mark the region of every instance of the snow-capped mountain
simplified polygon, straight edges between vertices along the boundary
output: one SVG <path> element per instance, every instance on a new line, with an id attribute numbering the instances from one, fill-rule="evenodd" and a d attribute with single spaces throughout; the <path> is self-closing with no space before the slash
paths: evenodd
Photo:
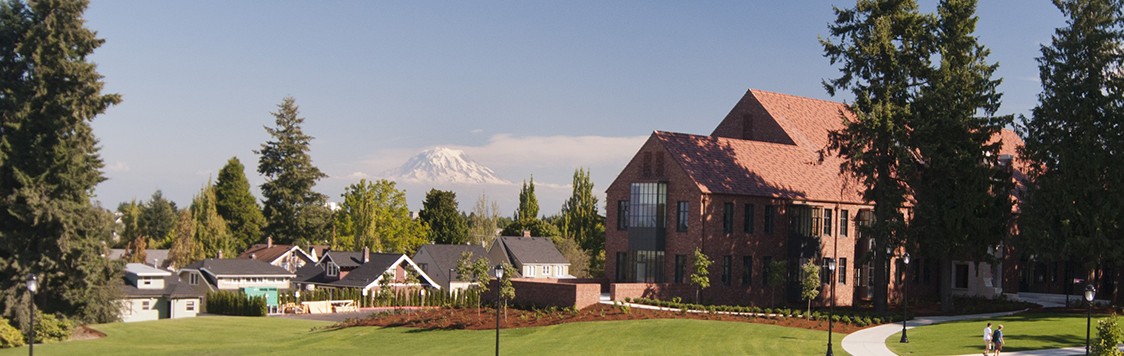
<path id="1" fill-rule="evenodd" d="M 419 182 L 456 183 L 481 184 L 511 184 L 511 182 L 498 177 L 493 170 L 470 159 L 463 151 L 442 147 L 437 147 L 420 152 L 398 168 L 387 172 L 383 175 L 396 181 Z"/>

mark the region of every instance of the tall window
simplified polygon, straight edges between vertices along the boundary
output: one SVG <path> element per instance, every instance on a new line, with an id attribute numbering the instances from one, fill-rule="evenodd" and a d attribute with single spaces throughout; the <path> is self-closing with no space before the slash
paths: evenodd
<path id="1" fill-rule="evenodd" d="M 688 201 L 677 201 L 677 231 L 683 232 L 688 230 L 688 220 L 689 216 L 688 211 Z"/>
<path id="2" fill-rule="evenodd" d="M 338 265 L 333 262 L 328 262 L 326 272 L 327 270 L 327 276 L 331 276 L 333 277 L 338 276 L 340 270 L 339 265 Z"/>
<path id="3" fill-rule="evenodd" d="M 731 281 L 732 267 L 731 268 L 732 260 L 732 256 L 728 255 L 724 255 L 722 262 L 722 271 L 721 280 L 723 284 L 727 286 L 731 285 Z"/>
<path id="4" fill-rule="evenodd" d="M 686 265 L 687 255 L 675 255 L 675 282 L 680 284 L 685 283 L 685 278 Z"/>
<path id="5" fill-rule="evenodd" d="M 625 230 L 628 228 L 629 208 L 629 200 L 618 200 L 617 218 L 617 226 L 618 230 Z"/>
<path id="6" fill-rule="evenodd" d="M 626 281 L 626 273 L 628 266 L 627 252 L 617 252 L 616 257 L 616 281 Z"/>
<path id="7" fill-rule="evenodd" d="M 754 233 L 755 222 L 755 218 L 754 213 L 755 213 L 755 209 L 753 204 L 745 204 L 744 209 L 744 214 L 743 231 L 750 234 Z"/>
<path id="8" fill-rule="evenodd" d="M 750 286 L 752 283 L 753 259 L 752 256 L 743 256 L 742 284 L 742 286 Z"/>
<path id="9" fill-rule="evenodd" d="M 666 200 L 666 183 L 632 183 L 630 199 L 628 206 L 629 213 L 627 222 L 628 227 L 649 228 L 661 228 L 665 227 L 664 220 Z"/>
<path id="10" fill-rule="evenodd" d="M 831 209 L 825 208 L 823 212 L 823 233 L 826 237 L 832 235 L 832 226 L 833 212 Z"/>
<path id="11" fill-rule="evenodd" d="M 839 230 L 840 228 L 839 236 L 847 236 L 849 227 L 849 210 L 841 210 L 839 217 Z"/>
<path id="12" fill-rule="evenodd" d="M 776 211 L 776 205 L 766 205 L 764 212 L 764 232 L 768 234 L 774 232 L 774 223 Z"/>
<path id="13" fill-rule="evenodd" d="M 837 281 L 842 284 L 846 284 L 847 278 L 847 258 L 839 258 L 839 261 L 837 267 L 838 274 Z"/>
<path id="14" fill-rule="evenodd" d="M 734 207 L 733 203 L 728 202 L 723 204 L 723 232 L 728 233 L 733 232 L 733 221 Z"/>

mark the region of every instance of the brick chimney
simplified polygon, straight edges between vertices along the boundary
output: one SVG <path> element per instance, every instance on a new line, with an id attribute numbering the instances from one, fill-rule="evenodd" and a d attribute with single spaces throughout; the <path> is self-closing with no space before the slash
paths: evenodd
<path id="1" fill-rule="evenodd" d="M 217 258 L 219 259 L 223 259 L 223 252 L 224 251 L 220 250 L 218 252 Z"/>
<path id="2" fill-rule="evenodd" d="M 364 264 L 369 262 L 370 260 L 370 250 L 366 245 L 363 249 L 362 261 Z"/>
<path id="3" fill-rule="evenodd" d="M 273 241 L 271 236 L 267 236 L 267 248 L 271 248 L 273 245 Z"/>

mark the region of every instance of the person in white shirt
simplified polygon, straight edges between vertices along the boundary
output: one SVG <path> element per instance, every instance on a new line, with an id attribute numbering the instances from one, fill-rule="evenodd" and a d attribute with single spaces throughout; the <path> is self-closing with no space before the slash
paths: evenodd
<path id="1" fill-rule="evenodd" d="M 991 353 L 993 347 L 993 343 L 992 336 L 993 332 L 991 327 L 992 323 L 988 322 L 984 330 L 983 338 L 985 345 L 985 350 L 982 354 L 987 355 Z"/>

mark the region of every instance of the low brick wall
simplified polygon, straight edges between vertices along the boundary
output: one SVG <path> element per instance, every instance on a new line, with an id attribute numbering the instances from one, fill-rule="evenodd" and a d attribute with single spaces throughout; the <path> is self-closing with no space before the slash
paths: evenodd
<path id="1" fill-rule="evenodd" d="M 674 297 L 679 297 L 685 300 L 693 300 L 693 289 L 689 286 L 685 285 L 662 283 L 613 283 L 610 287 L 610 298 L 615 301 L 622 301 L 626 298 L 650 298 L 664 300 L 669 300 Z"/>
<path id="2" fill-rule="evenodd" d="M 580 309 L 599 303 L 602 285 L 595 283 L 573 283 L 569 280 L 537 279 L 512 279 L 512 285 L 515 289 L 515 299 L 509 302 L 518 305 L 528 307 L 572 307 Z M 494 302 L 495 292 L 498 285 L 494 279 L 490 284 L 488 293 L 484 297 Z"/>

